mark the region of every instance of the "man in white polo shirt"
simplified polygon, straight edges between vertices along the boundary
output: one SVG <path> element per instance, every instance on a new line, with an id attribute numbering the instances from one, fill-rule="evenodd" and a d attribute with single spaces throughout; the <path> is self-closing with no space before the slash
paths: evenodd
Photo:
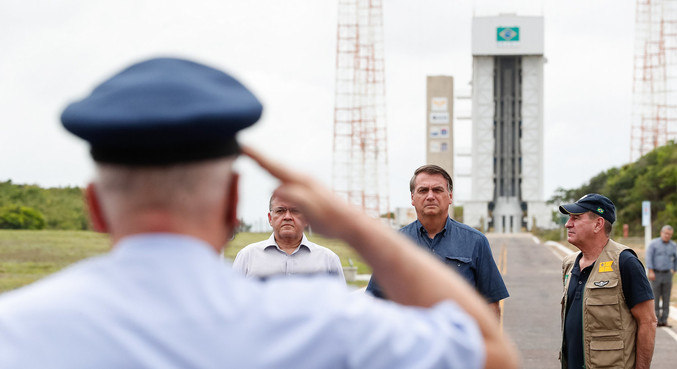
<path id="1" fill-rule="evenodd" d="M 240 272 L 246 276 L 264 278 L 277 275 L 320 274 L 327 274 L 334 275 L 345 281 L 340 260 L 336 254 L 327 248 L 309 241 L 303 232 L 307 225 L 306 219 L 295 204 L 281 200 L 272 195 L 270 199 L 268 217 L 269 223 L 273 229 L 273 234 L 266 240 L 248 245 L 238 252 L 233 264 L 233 269 Z"/>

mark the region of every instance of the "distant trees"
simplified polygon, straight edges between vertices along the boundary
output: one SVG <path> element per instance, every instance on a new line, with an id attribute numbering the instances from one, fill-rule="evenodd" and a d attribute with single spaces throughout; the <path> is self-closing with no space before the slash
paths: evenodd
<path id="1" fill-rule="evenodd" d="M 656 236 L 662 224 L 670 224 L 677 227 L 677 145 L 674 141 L 666 145 L 658 148 L 643 156 L 635 162 L 623 166 L 619 168 L 612 168 L 598 174 L 581 187 L 573 189 L 558 188 L 550 201 L 557 204 L 576 200 L 585 194 L 594 192 L 602 194 L 610 198 L 616 206 L 617 216 L 616 225 L 628 223 L 631 235 L 643 235 L 643 229 L 641 222 L 641 201 L 651 201 L 652 229 Z M 622 232 L 622 227 L 616 226 L 614 232 Z"/>
<path id="2" fill-rule="evenodd" d="M 89 229 L 81 187 L 49 188 L 45 189 L 35 185 L 23 185 L 13 184 L 10 180 L 0 183 L 0 228 L 11 229 L 56 229 L 79 230 Z M 40 221 L 36 219 L 42 219 L 42 225 L 38 228 L 30 228 L 40 226 Z"/>
<path id="3" fill-rule="evenodd" d="M 8 205 L 6 206 L 0 207 L 0 229 L 27 229 L 34 230 L 43 229 L 45 226 L 45 219 L 42 213 L 29 207 L 14 205 Z"/>
<path id="4" fill-rule="evenodd" d="M 245 222 L 243 218 L 238 218 L 238 224 L 235 231 L 237 233 L 245 232 L 249 232 L 251 229 L 253 227 L 249 224 Z"/>

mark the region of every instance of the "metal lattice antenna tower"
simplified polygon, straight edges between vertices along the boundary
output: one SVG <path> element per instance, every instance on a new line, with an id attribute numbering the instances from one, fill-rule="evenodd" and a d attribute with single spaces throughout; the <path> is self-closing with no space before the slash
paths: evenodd
<path id="1" fill-rule="evenodd" d="M 359 206 L 369 215 L 377 217 L 389 211 L 388 167 L 387 156 L 387 137 L 385 117 L 385 81 L 383 35 L 383 16 L 381 0 L 339 0 L 338 11 L 336 73 L 333 151 L 333 185 L 335 192 L 353 204 Z"/>
<path id="2" fill-rule="evenodd" d="M 677 0 L 637 0 L 636 6 L 633 99 L 633 109 L 631 135 L 631 160 L 635 160 L 657 147 L 666 144 L 668 140 L 674 140 L 677 134 Z"/>

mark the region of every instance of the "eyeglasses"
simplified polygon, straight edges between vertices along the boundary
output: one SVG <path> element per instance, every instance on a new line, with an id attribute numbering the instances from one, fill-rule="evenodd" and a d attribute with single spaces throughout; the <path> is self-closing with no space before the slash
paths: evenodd
<path id="1" fill-rule="evenodd" d="M 280 216 L 284 215 L 288 211 L 290 212 L 292 216 L 297 216 L 301 215 L 301 211 L 299 209 L 295 208 L 288 208 L 290 209 L 283 207 L 277 207 L 273 209 L 270 212 L 276 216 Z"/>

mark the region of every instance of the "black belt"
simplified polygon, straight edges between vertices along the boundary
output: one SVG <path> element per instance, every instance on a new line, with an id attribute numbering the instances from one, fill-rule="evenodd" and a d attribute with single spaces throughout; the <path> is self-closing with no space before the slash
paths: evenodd
<path id="1" fill-rule="evenodd" d="M 670 270 L 654 270 L 655 272 L 662 273 L 666 273 L 672 271 Z"/>

